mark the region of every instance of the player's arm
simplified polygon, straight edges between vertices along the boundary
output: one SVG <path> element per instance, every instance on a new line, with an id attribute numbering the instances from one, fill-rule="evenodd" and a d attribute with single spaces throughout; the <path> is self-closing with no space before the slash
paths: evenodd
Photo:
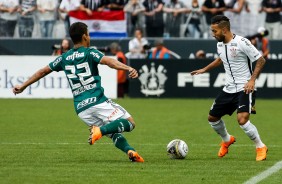
<path id="1" fill-rule="evenodd" d="M 13 92 L 15 95 L 20 93 L 24 91 L 26 87 L 27 87 L 35 82 L 39 80 L 47 75 L 52 72 L 52 71 L 49 66 L 45 66 L 45 67 L 40 69 L 36 72 L 26 81 L 22 84 L 21 85 L 17 85 L 13 88 Z"/>
<path id="2" fill-rule="evenodd" d="M 137 78 L 138 76 L 138 72 L 133 68 L 129 66 L 124 64 L 113 58 L 106 56 L 105 56 L 100 60 L 100 64 L 103 64 L 109 66 L 111 68 L 113 68 L 117 70 L 122 70 L 129 71 L 129 77 L 132 78 Z"/>
<path id="3" fill-rule="evenodd" d="M 245 84 L 244 89 L 245 93 L 248 94 L 252 92 L 253 92 L 253 91 L 255 87 L 255 81 L 258 77 L 262 70 L 266 62 L 264 58 L 262 57 L 260 57 L 256 62 L 255 68 L 251 77 L 249 81 Z"/>
<path id="4" fill-rule="evenodd" d="M 221 65 L 222 64 L 222 60 L 219 58 L 216 59 L 208 65 L 205 67 L 201 69 L 190 72 L 192 74 L 190 75 L 195 75 L 204 73 L 209 71 Z"/>

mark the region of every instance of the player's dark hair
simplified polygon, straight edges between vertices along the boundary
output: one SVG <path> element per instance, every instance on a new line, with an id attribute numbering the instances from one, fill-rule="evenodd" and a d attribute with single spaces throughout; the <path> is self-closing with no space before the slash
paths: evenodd
<path id="1" fill-rule="evenodd" d="M 87 26 L 88 27 L 85 23 L 80 22 L 76 22 L 74 23 L 70 26 L 69 33 L 72 40 L 74 44 L 80 43 L 82 40 L 82 38 L 83 34 L 87 34 L 88 32 Z"/>
<path id="2" fill-rule="evenodd" d="M 221 15 L 217 15 L 213 17 L 212 16 L 211 23 L 212 24 L 219 24 L 217 25 L 221 28 L 226 27 L 230 30 L 230 25 L 229 18 L 225 17 L 227 16 Z"/>

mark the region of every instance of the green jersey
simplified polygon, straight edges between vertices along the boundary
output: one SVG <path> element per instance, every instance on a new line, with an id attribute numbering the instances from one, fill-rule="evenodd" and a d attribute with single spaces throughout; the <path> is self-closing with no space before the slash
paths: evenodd
<path id="1" fill-rule="evenodd" d="M 70 87 L 72 91 L 74 99 L 74 106 L 77 114 L 92 106 L 99 104 L 107 100 L 104 94 L 104 90 L 101 84 L 101 76 L 99 76 L 98 65 L 104 54 L 97 50 L 92 48 L 79 47 L 79 48 L 70 50 L 57 58 L 49 64 L 50 69 L 54 71 L 64 71 L 69 82 Z"/>

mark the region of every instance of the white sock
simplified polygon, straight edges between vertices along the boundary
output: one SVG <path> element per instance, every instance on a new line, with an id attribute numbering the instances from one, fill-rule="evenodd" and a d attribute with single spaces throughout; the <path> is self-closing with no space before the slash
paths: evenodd
<path id="1" fill-rule="evenodd" d="M 249 121 L 247 121 L 244 125 L 240 125 L 240 126 L 251 140 L 253 140 L 256 146 L 256 148 L 260 148 L 265 146 L 263 142 L 261 141 L 257 128 Z"/>
<path id="2" fill-rule="evenodd" d="M 225 126 L 225 122 L 224 124 L 223 120 L 219 119 L 221 120 L 219 120 L 215 122 L 209 122 L 209 123 L 211 126 L 215 131 L 216 132 L 219 134 L 224 142 L 229 142 L 230 140 L 230 135 L 227 131 Z"/>

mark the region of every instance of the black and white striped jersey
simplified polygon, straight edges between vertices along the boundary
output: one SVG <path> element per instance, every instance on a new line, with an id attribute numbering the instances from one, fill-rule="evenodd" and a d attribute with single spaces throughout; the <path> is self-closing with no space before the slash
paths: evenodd
<path id="1" fill-rule="evenodd" d="M 234 35 L 232 40 L 229 43 L 225 44 L 222 42 L 217 42 L 217 51 L 219 56 L 223 63 L 225 71 L 226 78 L 225 85 L 223 91 L 230 93 L 234 93 L 242 91 L 245 83 L 251 78 L 252 72 L 252 62 L 256 61 L 262 56 L 260 52 L 253 46 L 249 40 L 238 35 Z"/>

